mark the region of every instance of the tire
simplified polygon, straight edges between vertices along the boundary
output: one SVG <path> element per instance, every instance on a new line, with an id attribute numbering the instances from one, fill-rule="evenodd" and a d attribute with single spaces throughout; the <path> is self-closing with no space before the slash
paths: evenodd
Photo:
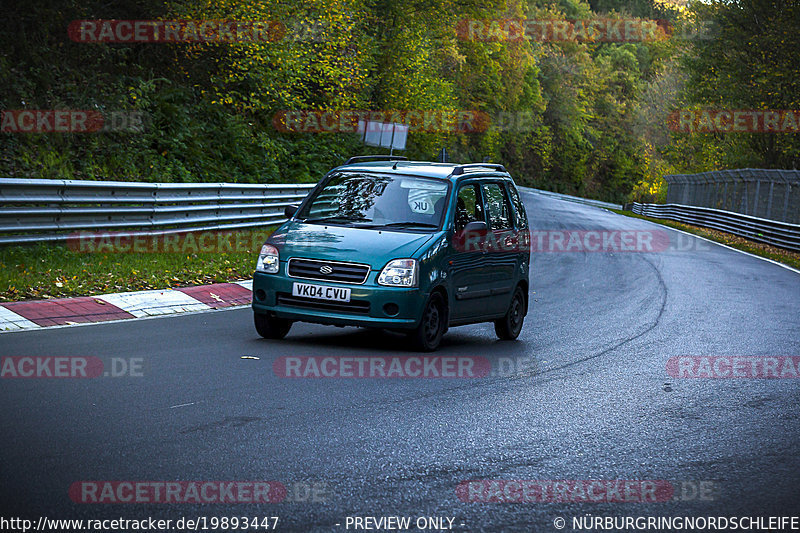
<path id="1" fill-rule="evenodd" d="M 254 313 L 254 319 L 255 329 L 261 337 L 268 339 L 281 339 L 285 337 L 291 328 L 292 323 L 290 320 L 271 317 L 265 314 Z"/>
<path id="2" fill-rule="evenodd" d="M 429 352 L 434 351 L 438 348 L 447 326 L 447 311 L 445 302 L 440 293 L 433 293 L 428 300 L 423 311 L 420 323 L 416 329 L 409 335 L 414 349 L 418 351 Z"/>
<path id="3" fill-rule="evenodd" d="M 494 322 L 495 330 L 498 337 L 502 340 L 516 340 L 522 329 L 525 313 L 525 297 L 521 288 L 517 287 L 512 298 L 508 311 L 504 317 Z"/>

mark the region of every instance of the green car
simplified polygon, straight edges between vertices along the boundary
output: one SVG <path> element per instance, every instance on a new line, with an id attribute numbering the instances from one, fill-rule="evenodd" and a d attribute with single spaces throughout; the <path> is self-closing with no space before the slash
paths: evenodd
<path id="1" fill-rule="evenodd" d="M 282 339 L 295 321 L 333 325 L 380 328 L 406 332 L 417 350 L 435 351 L 448 327 L 492 321 L 500 339 L 517 339 L 528 307 L 530 251 L 530 237 L 525 209 L 513 181 L 502 165 L 483 163 L 460 165 L 447 163 L 415 162 L 388 156 L 362 156 L 330 171 L 298 206 L 286 207 L 287 221 L 274 232 L 260 250 L 253 282 L 253 306 L 256 331 L 265 338 Z"/>

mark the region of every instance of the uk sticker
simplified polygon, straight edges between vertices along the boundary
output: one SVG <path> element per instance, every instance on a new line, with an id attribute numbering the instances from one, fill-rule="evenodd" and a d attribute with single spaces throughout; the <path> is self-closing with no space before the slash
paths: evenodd
<path id="1" fill-rule="evenodd" d="M 420 196 L 415 198 L 413 192 L 409 194 L 408 203 L 412 211 L 413 212 L 419 214 L 434 214 L 434 204 L 430 200 L 426 191 L 422 191 L 426 196 Z"/>
<path id="2" fill-rule="evenodd" d="M 408 196 L 408 204 L 413 213 L 430 215 L 435 214 L 435 204 L 446 194 L 447 186 L 442 184 L 434 183 L 423 180 L 405 180 L 400 187 L 409 189 Z"/>

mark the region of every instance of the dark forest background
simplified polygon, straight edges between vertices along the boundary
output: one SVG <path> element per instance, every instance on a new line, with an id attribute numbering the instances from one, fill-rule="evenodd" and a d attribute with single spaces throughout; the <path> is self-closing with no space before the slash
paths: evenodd
<path id="1" fill-rule="evenodd" d="M 276 1 L 186 0 L 3 0 L 0 33 L 0 109 L 55 109 L 134 110 L 146 113 L 148 124 L 143 133 L 0 134 L 0 176 L 17 177 L 202 182 L 312 182 L 349 156 L 382 151 L 363 146 L 357 134 L 284 133 L 274 129 L 274 113 L 285 109 L 478 110 L 495 117 L 515 113 L 531 117 L 524 131 L 489 130 L 477 133 L 411 132 L 406 157 L 430 161 L 445 146 L 454 162 L 494 160 L 505 164 L 520 184 L 611 201 L 664 200 L 664 174 L 735 168 L 796 168 L 800 162 L 800 135 L 791 133 L 677 133 L 666 128 L 669 113 L 678 109 L 800 109 L 800 3 L 795 0 L 686 1 L 623 0 L 280 0 Z M 287 37 L 276 41 L 242 44 L 200 43 L 160 44 L 88 44 L 71 41 L 67 29 L 71 21 L 85 19 L 185 19 L 276 20 L 286 24 Z M 588 19 L 596 17 L 666 20 L 670 30 L 655 40 L 622 43 L 600 42 L 472 41 L 459 38 L 458 24 L 465 19 Z"/>

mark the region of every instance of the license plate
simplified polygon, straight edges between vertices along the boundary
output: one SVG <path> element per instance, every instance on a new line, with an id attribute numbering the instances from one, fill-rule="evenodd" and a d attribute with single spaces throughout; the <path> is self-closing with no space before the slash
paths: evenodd
<path id="1" fill-rule="evenodd" d="M 347 288 L 326 286 L 294 282 L 292 296 L 306 297 L 318 299 L 346 302 L 350 302 L 350 295 L 351 289 Z"/>

